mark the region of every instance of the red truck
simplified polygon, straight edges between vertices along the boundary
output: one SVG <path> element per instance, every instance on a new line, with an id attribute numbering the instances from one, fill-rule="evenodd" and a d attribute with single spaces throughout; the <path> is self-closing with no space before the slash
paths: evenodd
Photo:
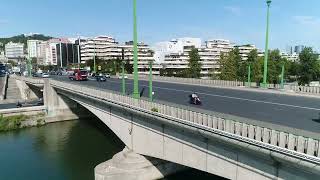
<path id="1" fill-rule="evenodd" d="M 73 81 L 84 81 L 88 80 L 88 72 L 85 70 L 75 69 L 77 70 L 74 70 L 72 74 L 69 75 L 69 79 Z"/>

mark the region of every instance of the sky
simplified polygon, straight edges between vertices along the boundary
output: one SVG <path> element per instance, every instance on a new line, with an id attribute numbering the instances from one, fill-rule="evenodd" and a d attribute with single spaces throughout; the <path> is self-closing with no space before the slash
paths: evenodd
<path id="1" fill-rule="evenodd" d="M 151 45 L 160 41 L 165 41 L 181 37 L 199 37 L 204 41 L 208 39 L 227 39 L 237 44 L 255 44 L 259 49 L 264 49 L 266 26 L 266 0 L 137 0 L 138 36 L 139 40 Z M 19 34 L 30 33 L 40 33 L 57 37 L 76 37 L 80 35 L 87 37 L 102 35 L 110 35 L 120 42 L 132 40 L 133 14 L 133 0 L 1 0 L 0 7 L 0 37 L 7 37 Z M 320 0 L 273 0 L 270 11 L 270 47 L 284 50 L 289 45 L 297 45 L 301 44 L 313 47 L 320 51 Z"/>

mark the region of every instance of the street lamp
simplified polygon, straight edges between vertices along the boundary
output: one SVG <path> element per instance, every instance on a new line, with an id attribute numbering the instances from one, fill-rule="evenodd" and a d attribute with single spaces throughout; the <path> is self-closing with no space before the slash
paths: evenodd
<path id="1" fill-rule="evenodd" d="M 153 87 L 152 83 L 153 69 L 152 70 L 153 61 L 151 61 L 153 60 L 149 61 L 149 99 L 152 103 L 153 99 L 153 92 L 154 94 L 153 89 L 152 85 Z"/>
<path id="2" fill-rule="evenodd" d="M 133 0 L 133 26 L 134 46 L 134 58 L 133 56 L 134 62 L 134 86 L 133 97 L 137 99 L 139 99 L 140 98 L 138 76 L 138 52 L 137 45 L 138 41 L 137 32 L 137 15 L 136 6 L 137 0 Z"/>
<path id="3" fill-rule="evenodd" d="M 94 42 L 94 57 L 93 57 L 93 60 L 94 60 L 94 72 L 96 74 L 96 43 Z M 93 40 L 94 41 L 94 40 Z"/>
<path id="4" fill-rule="evenodd" d="M 264 63 L 264 73 L 262 86 L 263 88 L 267 88 L 268 86 L 267 81 L 268 65 L 268 60 L 269 50 L 268 46 L 269 36 L 269 20 L 270 10 L 270 6 L 272 1 L 270 0 L 265 1 L 267 2 L 267 19 L 266 36 L 265 48 Z"/>

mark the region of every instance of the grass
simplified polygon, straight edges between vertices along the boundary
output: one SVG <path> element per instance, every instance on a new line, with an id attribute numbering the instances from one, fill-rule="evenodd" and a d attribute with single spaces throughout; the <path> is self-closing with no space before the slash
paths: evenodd
<path id="1" fill-rule="evenodd" d="M 19 115 L 7 117 L 3 117 L 3 115 L 0 115 L 0 131 L 7 131 L 12 130 L 19 129 L 21 125 L 21 122 L 27 119 L 29 117 L 24 115 Z"/>

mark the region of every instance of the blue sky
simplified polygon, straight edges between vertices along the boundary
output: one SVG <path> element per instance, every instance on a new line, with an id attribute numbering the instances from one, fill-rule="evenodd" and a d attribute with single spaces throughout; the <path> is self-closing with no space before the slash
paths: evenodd
<path id="1" fill-rule="evenodd" d="M 239 44 L 254 43 L 260 48 L 264 48 L 265 34 L 266 8 L 265 0 L 138 0 L 138 22 L 139 40 L 151 44 L 159 41 L 163 41 L 178 37 L 199 37 L 203 39 L 223 38 L 228 39 L 235 43 Z M 1 0 L 0 9 L 0 37 L 5 37 L 23 33 L 41 33 L 59 37 L 74 37 L 80 34 L 84 36 L 107 35 L 113 36 L 120 42 L 132 40 L 132 0 L 35 0 Z M 320 48 L 320 0 L 307 0 L 307 2 L 300 0 L 273 0 L 271 8 L 270 27 L 270 44 L 271 48 L 276 48 L 285 49 L 286 45 L 303 44 Z"/>

